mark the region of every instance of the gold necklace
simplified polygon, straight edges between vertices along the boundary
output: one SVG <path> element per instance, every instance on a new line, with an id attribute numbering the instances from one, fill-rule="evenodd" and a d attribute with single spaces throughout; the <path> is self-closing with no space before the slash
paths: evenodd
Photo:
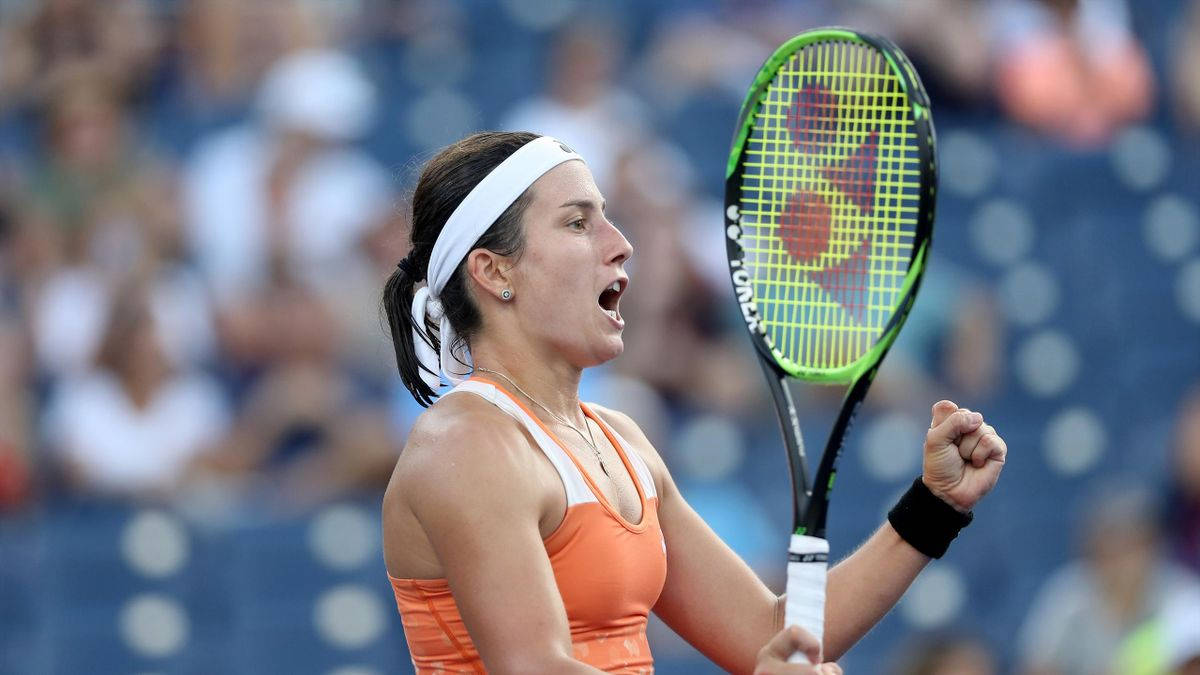
<path id="1" fill-rule="evenodd" d="M 604 462 L 592 435 L 591 426 L 587 424 L 585 415 L 585 425 L 587 429 L 587 436 L 567 420 L 556 414 L 525 391 L 508 376 L 501 372 L 480 366 L 475 366 L 475 370 L 488 373 L 494 374 L 502 378 L 519 392 L 547 413 L 553 419 L 560 424 L 565 426 L 579 435 L 593 452 L 604 474 L 611 477 Z"/>

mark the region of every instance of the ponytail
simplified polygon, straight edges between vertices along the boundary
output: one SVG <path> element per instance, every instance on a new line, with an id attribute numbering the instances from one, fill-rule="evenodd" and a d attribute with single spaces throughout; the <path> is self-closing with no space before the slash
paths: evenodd
<path id="1" fill-rule="evenodd" d="M 411 254 L 398 265 L 386 283 L 383 294 L 383 304 L 386 314 L 396 357 L 398 370 L 403 383 L 420 405 L 427 408 L 438 396 L 422 377 L 421 372 L 426 370 L 417 356 L 414 341 L 416 335 L 420 335 L 435 351 L 439 348 L 436 336 L 424 325 L 415 331 L 416 325 L 410 309 L 418 281 Z"/>

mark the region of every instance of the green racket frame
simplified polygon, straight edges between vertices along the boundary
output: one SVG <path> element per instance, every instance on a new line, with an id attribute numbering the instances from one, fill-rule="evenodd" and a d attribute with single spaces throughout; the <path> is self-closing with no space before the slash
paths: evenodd
<path id="1" fill-rule="evenodd" d="M 828 501 L 846 434 L 883 359 L 894 342 L 913 305 L 925 269 L 934 221 L 937 172 L 935 153 L 936 138 L 926 93 L 911 63 L 896 46 L 884 38 L 844 28 L 826 28 L 805 32 L 786 42 L 770 56 L 759 71 L 741 107 L 726 171 L 725 225 L 729 271 L 741 313 L 766 374 L 778 414 L 788 454 L 794 490 L 794 532 L 824 538 Z M 910 104 L 918 155 L 920 189 L 915 229 L 906 275 L 896 294 L 896 306 L 875 343 L 852 363 L 833 368 L 805 367 L 793 361 L 771 343 L 754 296 L 753 284 L 747 281 L 741 219 L 742 180 L 746 155 L 744 151 L 756 121 L 755 117 L 777 72 L 801 48 L 820 41 L 835 41 L 866 45 L 882 53 L 901 86 Z M 810 486 L 803 442 L 793 401 L 785 384 L 785 376 L 818 383 L 852 383 L 829 437 L 814 481 Z"/>

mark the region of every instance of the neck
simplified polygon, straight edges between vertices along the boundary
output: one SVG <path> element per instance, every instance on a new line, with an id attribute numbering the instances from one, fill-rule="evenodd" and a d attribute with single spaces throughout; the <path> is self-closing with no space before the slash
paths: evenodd
<path id="1" fill-rule="evenodd" d="M 164 377 L 156 373 L 139 373 L 124 376 L 119 378 L 129 399 L 137 409 L 142 410 L 148 406 Z"/>
<path id="2" fill-rule="evenodd" d="M 477 369 L 487 368 L 511 379 L 511 383 L 488 372 L 479 372 L 481 376 L 495 381 L 507 389 L 518 387 L 524 391 L 512 391 L 513 394 L 532 400 L 535 409 L 545 406 L 552 414 L 582 427 L 585 423 L 580 407 L 578 392 L 582 370 L 561 361 L 545 361 L 489 348 L 485 341 L 472 349 L 472 357 Z"/>

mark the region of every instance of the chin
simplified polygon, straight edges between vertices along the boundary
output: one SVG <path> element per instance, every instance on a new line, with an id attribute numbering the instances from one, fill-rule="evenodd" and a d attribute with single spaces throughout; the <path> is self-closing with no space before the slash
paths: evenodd
<path id="1" fill-rule="evenodd" d="M 616 358 L 622 354 L 624 350 L 624 343 L 622 338 L 618 336 L 612 341 L 611 348 L 608 353 L 604 357 L 603 362 L 606 362 Z"/>
<path id="2" fill-rule="evenodd" d="M 624 350 L 624 346 L 623 339 L 619 336 L 607 339 L 601 347 L 592 351 L 591 357 L 588 362 L 584 367 L 592 367 L 601 365 L 610 361 L 621 355 Z"/>

